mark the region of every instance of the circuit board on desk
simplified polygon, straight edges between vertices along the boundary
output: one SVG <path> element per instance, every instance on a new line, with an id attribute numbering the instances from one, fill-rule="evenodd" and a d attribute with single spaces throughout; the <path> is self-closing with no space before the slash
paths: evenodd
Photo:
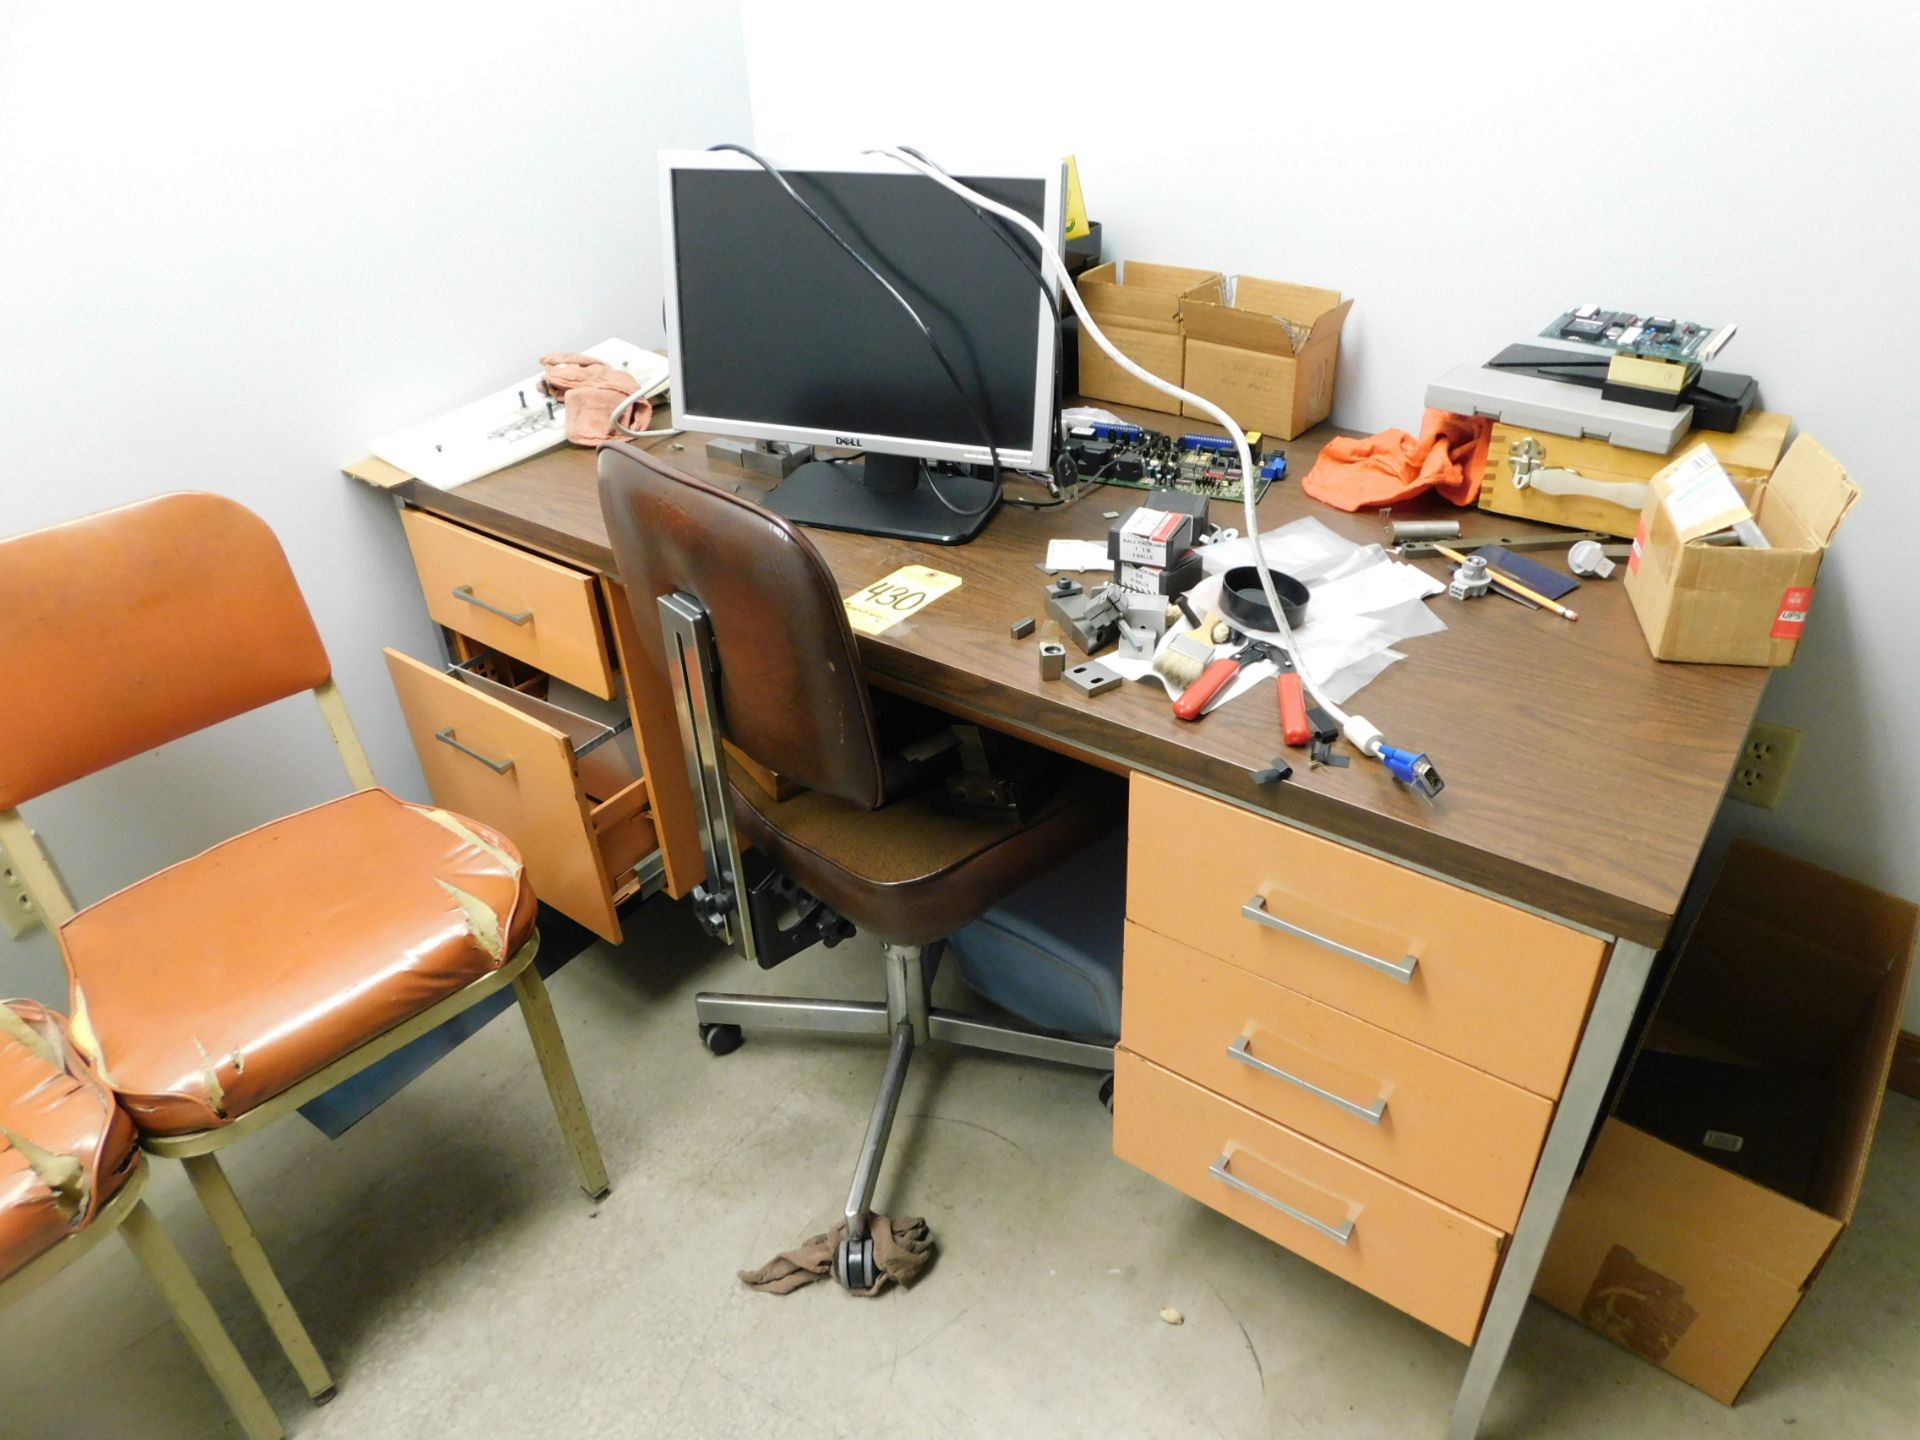
<path id="1" fill-rule="evenodd" d="M 1239 503 L 1243 498 L 1240 461 L 1233 443 L 1225 438 L 1196 434 L 1176 436 L 1132 424 L 1097 422 L 1072 426 L 1064 437 L 1063 452 L 1072 458 L 1078 480 L 1150 491 L 1170 491 Z M 1258 469 L 1254 497 L 1257 503 L 1272 482 L 1286 477 L 1286 458 L 1281 452 L 1260 456 L 1257 435 L 1248 436 Z"/>
<path id="2" fill-rule="evenodd" d="M 1715 328 L 1695 322 L 1606 310 L 1592 304 L 1562 314 L 1541 332 L 1542 337 L 1579 342 L 1603 350 L 1698 366 L 1714 358 L 1732 337 L 1737 327 L 1731 324 Z"/>

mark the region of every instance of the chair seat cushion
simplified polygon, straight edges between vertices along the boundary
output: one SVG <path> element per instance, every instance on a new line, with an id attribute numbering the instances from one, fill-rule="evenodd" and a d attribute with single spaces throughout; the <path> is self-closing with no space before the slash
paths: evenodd
<path id="1" fill-rule="evenodd" d="M 143 1133 L 175 1136 L 226 1124 L 499 967 L 530 934 L 537 908 L 520 860 L 506 839 L 474 822 L 370 789 L 309 809 L 234 838 L 81 911 L 60 929 L 70 979 L 75 1035 Z"/>
<path id="2" fill-rule="evenodd" d="M 70 1235 L 86 1227 L 137 1168 L 137 1137 L 134 1126 L 75 1048 L 63 1018 L 32 1001 L 0 1001 L 0 1281 L 11 1275 Z"/>
<path id="3" fill-rule="evenodd" d="M 922 792 L 872 811 L 811 790 L 777 802 L 736 767 L 732 773 L 738 823 L 745 837 L 804 888 L 884 943 L 922 945 L 947 937 L 1038 874 L 1067 858 L 1096 836 L 1124 826 L 1124 785 L 1114 778 L 1079 766 L 1069 770 L 1030 821 L 957 817 L 943 809 L 944 792 Z"/>

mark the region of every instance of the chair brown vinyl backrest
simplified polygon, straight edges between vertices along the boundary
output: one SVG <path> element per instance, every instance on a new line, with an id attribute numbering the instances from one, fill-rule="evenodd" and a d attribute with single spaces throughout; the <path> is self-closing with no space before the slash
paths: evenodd
<path id="1" fill-rule="evenodd" d="M 205 493 L 175 492 L 0 541 L 0 811 L 142 752 L 275 700 L 321 685 L 330 678 L 330 662 L 282 549 L 265 521 L 235 501 Z"/>
<path id="2" fill-rule="evenodd" d="M 756 761 L 804 786 L 872 809 L 883 799 L 882 767 L 873 710 L 837 585 L 816 548 L 793 523 L 746 499 L 684 474 L 629 445 L 603 447 L 598 464 L 602 507 L 645 661 L 664 687 L 671 684 L 657 600 L 682 591 L 697 597 L 709 613 L 718 663 L 721 718 L 727 738 Z"/>

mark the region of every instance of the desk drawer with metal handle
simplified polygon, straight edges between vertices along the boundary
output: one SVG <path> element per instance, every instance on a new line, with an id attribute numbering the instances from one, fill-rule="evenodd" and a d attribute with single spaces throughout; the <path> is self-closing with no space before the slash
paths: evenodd
<path id="1" fill-rule="evenodd" d="M 390 649 L 385 652 L 390 674 L 435 803 L 490 825 L 512 840 L 523 856 L 536 897 L 605 938 L 617 941 L 622 933 L 614 907 L 640 889 L 647 860 L 657 849 L 648 785 L 623 744 L 620 731 L 459 670 L 446 673 Z"/>
<path id="2" fill-rule="evenodd" d="M 593 576 L 415 509 L 402 509 L 401 516 L 431 617 L 442 626 L 532 665 L 588 693 L 609 700 L 614 694 L 613 669 Z"/>
<path id="3" fill-rule="evenodd" d="M 1115 1155 L 1464 1344 L 1472 1342 L 1504 1248 L 1506 1234 L 1175 1075 L 1123 1047 L 1115 1054 L 1114 1147 Z"/>
<path id="4" fill-rule="evenodd" d="M 1136 773 L 1132 780 L 1127 913 L 1134 922 L 1551 1099 L 1561 1091 L 1601 967 L 1605 947 L 1599 939 L 1305 832 Z"/>
<path id="5" fill-rule="evenodd" d="M 1505 1231 L 1516 1225 L 1554 1107 L 1546 1099 L 1139 926 L 1127 925 L 1122 1042 L 1130 1051 Z"/>

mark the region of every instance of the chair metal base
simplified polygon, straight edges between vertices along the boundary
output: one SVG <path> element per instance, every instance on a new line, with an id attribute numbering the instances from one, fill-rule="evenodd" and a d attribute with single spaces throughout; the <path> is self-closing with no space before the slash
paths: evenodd
<path id="1" fill-rule="evenodd" d="M 935 1042 L 1105 1071 L 1113 1068 L 1113 1046 L 1039 1032 L 930 1006 L 928 996 L 942 947 L 885 946 L 887 998 L 884 1003 L 707 993 L 695 996 L 696 1017 L 704 1031 L 713 1026 L 832 1035 L 860 1035 L 890 1038 L 888 1061 L 858 1157 L 844 1212 L 848 1234 L 834 1267 L 837 1280 L 849 1289 L 867 1289 L 873 1282 L 869 1228 L 873 1193 L 915 1045 Z"/>

